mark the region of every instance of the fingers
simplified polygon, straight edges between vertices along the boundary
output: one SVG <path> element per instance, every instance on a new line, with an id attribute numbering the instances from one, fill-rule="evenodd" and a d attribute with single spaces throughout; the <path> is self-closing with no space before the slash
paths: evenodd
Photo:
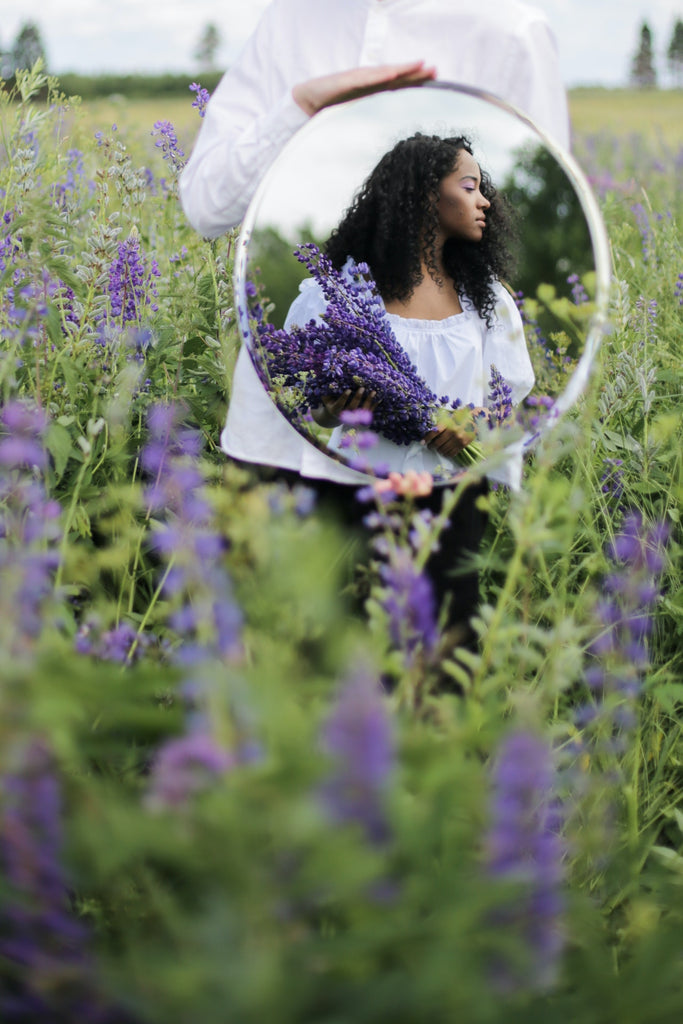
<path id="1" fill-rule="evenodd" d="M 327 396 L 321 401 L 328 416 L 334 421 L 334 425 L 339 424 L 339 418 L 343 412 L 361 409 L 371 411 L 377 406 L 377 393 L 361 387 L 354 391 L 350 389 L 345 390 L 340 396 L 334 398 Z"/>
<path id="2" fill-rule="evenodd" d="M 383 65 L 375 67 L 363 67 L 320 77 L 296 84 L 292 90 L 292 95 L 296 103 L 310 116 L 329 106 L 386 89 L 394 89 L 422 84 L 436 77 L 436 70 L 432 67 L 425 67 L 423 60 L 406 63 Z"/>
<path id="3" fill-rule="evenodd" d="M 473 438 L 466 434 L 457 432 L 451 428 L 446 427 L 439 430 L 433 430 L 427 433 L 424 438 L 426 444 L 440 454 L 446 457 L 456 457 L 470 442 Z"/>

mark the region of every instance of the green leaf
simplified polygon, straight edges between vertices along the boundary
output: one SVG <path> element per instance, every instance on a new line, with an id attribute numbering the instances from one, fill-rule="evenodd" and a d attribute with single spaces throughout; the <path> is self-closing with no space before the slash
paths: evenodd
<path id="1" fill-rule="evenodd" d="M 46 446 L 53 459 L 56 478 L 57 480 L 61 479 L 69 459 L 73 452 L 73 446 L 71 437 L 66 427 L 55 421 L 51 421 L 46 436 Z"/>
<path id="2" fill-rule="evenodd" d="M 72 529 L 76 531 L 82 537 L 91 537 L 91 523 L 88 514 L 83 506 L 79 504 L 75 508 L 72 520 Z"/>

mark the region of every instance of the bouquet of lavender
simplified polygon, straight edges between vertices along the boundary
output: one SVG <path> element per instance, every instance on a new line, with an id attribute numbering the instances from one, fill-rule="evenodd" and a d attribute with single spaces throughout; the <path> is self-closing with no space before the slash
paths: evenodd
<path id="1" fill-rule="evenodd" d="M 258 302 L 252 310 L 259 340 L 257 357 L 262 378 L 286 413 L 301 422 L 311 408 L 321 405 L 324 398 L 335 398 L 362 387 L 377 395 L 372 417 L 373 430 L 398 444 L 406 445 L 421 439 L 434 428 L 452 425 L 475 436 L 471 407 L 463 408 L 459 399 L 439 398 L 433 393 L 396 340 L 367 264 L 349 260 L 343 272 L 336 269 L 314 243 L 305 243 L 294 252 L 318 284 L 327 303 L 320 321 L 313 320 L 290 330 L 278 329 L 264 320 L 262 308 Z M 501 375 L 492 366 L 489 425 L 500 424 L 511 415 L 510 390 Z M 474 446 L 469 445 L 470 451 L 463 451 L 467 462 L 477 457 Z"/>
<path id="2" fill-rule="evenodd" d="M 297 417 L 322 404 L 323 398 L 340 396 L 347 390 L 354 391 L 361 387 L 377 393 L 377 403 L 373 412 L 373 429 L 400 445 L 420 439 L 436 425 L 435 410 L 449 402 L 447 398 L 438 399 L 420 376 L 395 338 L 366 264 L 351 261 L 344 272 L 338 271 L 314 243 L 306 243 L 294 252 L 319 285 L 328 305 L 320 322 L 313 321 L 288 331 L 276 328 L 261 319 L 257 326 L 262 372 L 282 390 L 288 391 L 287 413 Z"/>

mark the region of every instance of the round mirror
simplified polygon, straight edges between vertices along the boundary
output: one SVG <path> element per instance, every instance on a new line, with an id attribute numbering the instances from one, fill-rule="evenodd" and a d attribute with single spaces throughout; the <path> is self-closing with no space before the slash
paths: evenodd
<path id="1" fill-rule="evenodd" d="M 235 289 L 241 336 L 263 388 L 262 399 L 286 418 L 316 459 L 333 458 L 360 474 L 384 475 L 391 470 L 429 471 L 437 482 L 449 482 L 473 457 L 486 459 L 486 474 L 514 486 L 524 451 L 570 407 L 585 386 L 606 319 L 610 272 L 609 250 L 601 215 L 577 163 L 521 114 L 495 98 L 474 89 L 438 82 L 418 88 L 382 93 L 333 107 L 310 120 L 290 141 L 262 181 L 244 219 L 235 266 Z M 375 284 L 373 261 L 327 259 L 327 244 L 375 169 L 418 133 L 440 140 L 467 139 L 476 169 L 481 170 L 482 214 L 482 231 L 493 231 L 494 215 L 503 217 L 510 270 L 496 279 L 486 307 L 458 288 L 460 312 L 452 317 L 426 316 L 387 298 L 387 285 Z M 436 448 L 431 438 L 445 423 L 472 442 L 458 455 Z M 368 407 L 361 415 L 338 412 L 356 405 Z M 457 321 L 455 338 L 445 336 Z M 444 368 L 444 344 L 451 364 Z"/>

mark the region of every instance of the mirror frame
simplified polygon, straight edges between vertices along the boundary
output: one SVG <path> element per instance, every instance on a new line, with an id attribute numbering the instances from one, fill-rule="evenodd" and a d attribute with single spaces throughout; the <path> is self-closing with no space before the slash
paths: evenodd
<path id="1" fill-rule="evenodd" d="M 587 386 L 601 341 L 607 329 L 610 288 L 612 268 L 608 237 L 600 210 L 590 185 L 574 157 L 534 123 L 526 114 L 491 93 L 462 84 L 440 80 L 426 83 L 419 87 L 421 92 L 427 89 L 442 90 L 479 99 L 510 115 L 530 129 L 563 170 L 573 187 L 586 220 L 595 263 L 595 285 L 594 312 L 588 325 L 584 347 L 578 362 L 563 391 L 557 396 L 549 413 L 535 431 L 526 431 L 522 437 L 512 442 L 505 450 L 528 452 L 560 419 L 575 403 Z M 252 362 L 257 370 L 249 321 L 247 288 L 249 249 L 259 209 L 273 179 L 277 176 L 282 155 L 291 143 L 290 139 L 261 180 L 244 217 L 239 235 L 233 270 L 233 283 L 238 325 L 242 344 L 247 346 Z M 338 108 L 360 103 L 373 96 L 352 100 L 330 107 L 311 118 L 292 136 L 297 142 L 320 125 L 320 118 L 332 119 Z M 347 457 L 320 444 L 319 448 L 328 458 L 345 466 L 350 465 Z M 271 398 L 272 405 L 288 424 L 293 427 L 308 444 L 315 445 L 311 438 L 297 428 Z M 442 486 L 448 485 L 449 480 L 434 481 Z M 374 478 L 365 474 L 367 482 Z M 481 468 L 487 468 L 485 458 Z"/>

